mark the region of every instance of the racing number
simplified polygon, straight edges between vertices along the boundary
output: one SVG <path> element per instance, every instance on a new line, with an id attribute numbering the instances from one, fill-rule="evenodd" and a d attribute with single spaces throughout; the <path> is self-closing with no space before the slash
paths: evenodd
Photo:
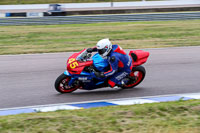
<path id="1" fill-rule="evenodd" d="M 75 60 L 76 59 L 72 58 L 70 59 L 69 59 L 68 63 L 70 64 L 70 68 L 74 69 L 75 68 L 79 65 L 78 64 Z M 75 61 L 75 62 L 74 63 L 74 61 Z M 72 64 L 72 62 L 73 62 L 73 63 Z"/>
<path id="2" fill-rule="evenodd" d="M 70 64 L 70 67 L 73 69 L 77 67 L 78 65 L 78 63 L 76 62 L 74 62 Z"/>
<path id="3" fill-rule="evenodd" d="M 74 60 L 75 62 L 75 58 L 70 58 L 68 62 L 69 64 L 73 62 Z"/>

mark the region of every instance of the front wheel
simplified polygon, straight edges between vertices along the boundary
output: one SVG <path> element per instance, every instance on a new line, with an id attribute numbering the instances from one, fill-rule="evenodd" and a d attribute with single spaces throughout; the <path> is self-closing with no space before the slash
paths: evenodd
<path id="1" fill-rule="evenodd" d="M 64 74 L 62 74 L 56 79 L 55 84 L 55 88 L 58 92 L 63 93 L 70 93 L 76 90 L 77 88 L 78 90 L 78 86 L 68 86 L 69 80 L 70 82 L 71 77 L 68 76 L 63 73 Z"/>
<path id="2" fill-rule="evenodd" d="M 129 80 L 127 84 L 126 84 L 121 88 L 125 88 L 123 89 L 128 88 L 132 88 L 136 86 L 142 82 L 145 76 L 146 72 L 144 67 L 142 66 L 137 66 L 135 67 L 134 67 L 128 77 Z"/>

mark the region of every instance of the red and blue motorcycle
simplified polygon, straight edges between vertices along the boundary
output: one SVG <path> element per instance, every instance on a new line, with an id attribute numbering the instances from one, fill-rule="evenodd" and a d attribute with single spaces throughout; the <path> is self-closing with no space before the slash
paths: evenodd
<path id="1" fill-rule="evenodd" d="M 102 78 L 95 76 L 95 72 L 105 72 L 109 70 L 109 63 L 104 59 L 97 53 L 96 54 L 92 56 L 92 54 L 86 52 L 86 49 L 83 50 L 70 56 L 68 60 L 67 61 L 67 70 L 58 77 L 55 82 L 55 88 L 58 92 L 63 93 L 69 93 L 74 91 L 78 89 L 91 90 L 106 87 L 108 87 L 108 78 Z M 122 80 L 128 80 L 128 82 L 122 86 L 119 87 L 124 88 L 132 88 L 136 86 L 142 82 L 144 78 L 146 73 L 145 68 L 140 65 L 144 64 L 149 56 L 149 52 L 148 52 L 141 50 L 133 50 L 129 52 L 129 56 L 131 57 L 133 62 L 132 63 L 133 67 L 132 68 L 132 72 L 126 77 Z"/>

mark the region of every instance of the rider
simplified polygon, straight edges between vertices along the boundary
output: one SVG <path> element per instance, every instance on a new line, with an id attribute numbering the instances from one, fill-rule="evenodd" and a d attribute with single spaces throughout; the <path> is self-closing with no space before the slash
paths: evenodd
<path id="1" fill-rule="evenodd" d="M 128 75 L 129 75 L 132 69 L 132 58 L 124 52 L 124 50 L 118 45 L 112 45 L 112 43 L 108 40 L 110 39 L 103 39 L 97 42 L 97 46 L 93 48 L 88 48 L 87 51 L 89 53 L 98 51 L 98 52 L 102 58 L 107 59 L 110 65 L 110 70 L 106 72 L 95 72 L 95 75 L 98 77 L 109 77 L 108 83 L 110 87 L 119 86 L 123 85 L 125 83 L 121 80 L 124 78 Z"/>

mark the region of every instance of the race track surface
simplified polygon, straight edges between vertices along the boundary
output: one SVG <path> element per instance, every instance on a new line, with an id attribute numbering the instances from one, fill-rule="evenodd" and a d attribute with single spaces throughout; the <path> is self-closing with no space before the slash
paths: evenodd
<path id="1" fill-rule="evenodd" d="M 193 93 L 200 92 L 200 47 L 199 46 L 195 47 L 187 47 L 171 48 L 149 49 L 144 49 L 150 52 L 150 56 L 148 62 L 144 65 L 147 71 L 145 80 L 138 86 L 136 88 L 123 90 L 121 89 L 104 88 L 91 91 L 79 90 L 69 94 L 60 94 L 54 90 L 54 81 L 59 75 L 65 71 L 65 65 L 67 58 L 73 53 L 63 53 L 41 54 L 17 55 L 0 55 L 0 109 L 5 108 L 17 107 L 48 104 L 65 103 L 97 100 L 108 99 L 125 98 L 134 97 L 149 96 L 170 94 L 185 93 Z"/>

